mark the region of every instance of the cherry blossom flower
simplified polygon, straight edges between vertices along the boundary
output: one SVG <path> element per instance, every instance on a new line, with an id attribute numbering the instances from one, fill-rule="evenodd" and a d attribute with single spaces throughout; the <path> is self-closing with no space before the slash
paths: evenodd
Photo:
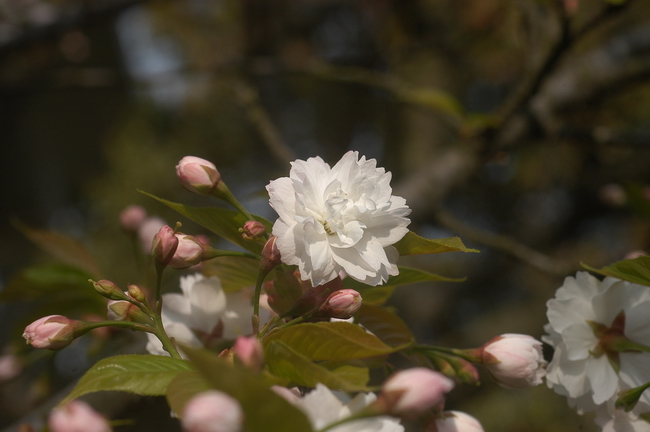
<path id="1" fill-rule="evenodd" d="M 642 413 L 646 414 L 650 413 L 650 406 L 643 402 L 638 403 L 633 411 L 627 413 L 622 409 L 616 409 L 614 406 L 614 398 L 606 403 L 599 406 L 596 411 L 595 422 L 601 429 L 601 432 L 650 432 L 650 424 L 638 415 Z"/>
<path id="2" fill-rule="evenodd" d="M 174 338 L 180 344 L 197 348 L 208 347 L 218 339 L 234 339 L 239 336 L 252 334 L 252 326 L 251 319 L 253 312 L 253 308 L 251 304 L 251 295 L 246 289 L 226 294 L 222 289 L 220 280 L 216 276 L 204 277 L 201 273 L 180 277 L 180 284 L 182 293 L 168 293 L 163 295 L 162 319 L 165 330 L 169 336 Z M 161 343 L 153 334 L 147 333 L 148 340 L 147 347 L 149 353 L 161 355 L 168 355 Z M 260 311 L 260 323 L 266 323 L 270 317 L 270 311 L 263 307 Z"/>
<path id="3" fill-rule="evenodd" d="M 271 181 L 267 187 L 270 197 L 270 203 L 279 216 L 273 227 L 273 235 L 278 237 L 277 245 L 284 263 L 298 266 L 303 280 L 310 280 L 313 286 L 321 285 L 335 278 L 342 269 L 353 279 L 374 286 L 386 282 L 389 276 L 398 274 L 397 265 L 398 253 L 392 245 L 401 239 L 408 231 L 409 220 L 406 216 L 411 212 L 404 199 L 393 195 L 390 185 L 391 175 L 382 168 L 377 168 L 375 159 L 359 158 L 358 152 L 349 151 L 332 168 L 319 157 L 293 161 L 290 176 Z"/>
<path id="4" fill-rule="evenodd" d="M 556 297 L 547 302 L 549 323 L 544 328 L 549 334 L 541 339 L 555 347 L 554 357 L 547 367 L 547 384 L 557 393 L 568 396 L 570 405 L 577 406 L 579 412 L 592 411 L 616 396 L 617 392 L 624 387 L 635 387 L 650 381 L 650 353 L 637 350 L 622 349 L 611 344 L 612 339 L 627 344 L 642 344 L 650 339 L 650 288 L 611 278 L 601 281 L 585 272 L 578 272 L 575 278 L 569 276 L 556 293 Z"/>
<path id="5" fill-rule="evenodd" d="M 320 430 L 326 426 L 343 419 L 362 410 L 376 400 L 376 395 L 372 393 L 359 393 L 353 399 L 349 400 L 342 394 L 336 394 L 323 385 L 318 383 L 317 388 L 296 401 L 292 397 L 290 400 L 306 413 L 315 430 Z M 329 432 L 403 432 L 404 430 L 398 419 L 387 416 L 378 416 L 352 421 L 333 428 Z"/>

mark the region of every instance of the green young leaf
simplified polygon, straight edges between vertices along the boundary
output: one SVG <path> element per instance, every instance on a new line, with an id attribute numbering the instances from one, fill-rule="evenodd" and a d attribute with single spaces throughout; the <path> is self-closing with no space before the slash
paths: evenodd
<path id="1" fill-rule="evenodd" d="M 298 353 L 313 361 L 338 360 L 346 360 L 379 356 L 389 354 L 397 350 L 382 342 L 379 338 L 367 332 L 360 326 L 346 322 L 321 322 L 317 323 L 305 323 L 291 326 L 268 335 L 263 341 L 267 347 L 272 341 L 281 341 Z"/>
<path id="2" fill-rule="evenodd" d="M 368 391 L 367 384 L 369 377 L 369 372 L 367 368 L 345 365 L 339 365 L 331 371 L 315 363 L 305 356 L 297 352 L 281 341 L 274 340 L 268 344 L 265 351 L 268 366 L 271 373 L 288 380 L 294 385 L 313 387 L 320 383 L 333 390 L 350 391 Z"/>
<path id="3" fill-rule="evenodd" d="M 259 269 L 259 263 L 254 260 L 242 257 L 230 257 L 226 256 L 204 262 L 203 265 L 203 272 L 206 277 L 214 275 L 218 276 L 225 292 L 235 292 L 247 287 L 255 286 Z"/>
<path id="4" fill-rule="evenodd" d="M 381 305 L 385 303 L 391 296 L 396 288 L 400 286 L 405 285 L 422 282 L 440 281 L 449 282 L 462 282 L 467 278 L 451 278 L 442 276 L 427 272 L 422 270 L 404 267 L 399 267 L 399 274 L 391 277 L 385 284 L 372 287 L 349 278 L 343 280 L 344 287 L 358 291 L 362 296 L 364 304 Z"/>
<path id="5" fill-rule="evenodd" d="M 401 240 L 394 245 L 397 249 L 400 255 L 432 254 L 450 252 L 479 252 L 477 249 L 467 248 L 459 237 L 453 237 L 441 239 L 426 239 L 410 231 Z"/>
<path id="6" fill-rule="evenodd" d="M 13 225 L 38 246 L 43 250 L 65 263 L 83 270 L 89 274 L 95 279 L 101 279 L 101 271 L 93 256 L 83 245 L 72 239 L 59 233 L 53 231 L 36 229 L 31 228 L 19 221 L 14 221 Z"/>
<path id="7" fill-rule="evenodd" d="M 311 425 L 304 413 L 270 389 L 263 375 L 248 369 L 227 363 L 215 354 L 206 350 L 184 349 L 191 361 L 212 388 L 225 392 L 239 401 L 245 414 L 245 422 L 244 429 L 248 432 L 312 432 Z M 196 377 L 191 378 L 187 377 L 188 383 L 184 383 L 187 387 L 178 391 L 187 393 L 202 386 L 197 381 Z M 182 413 L 182 406 L 175 402 L 175 412 Z"/>
<path id="8" fill-rule="evenodd" d="M 263 247 L 259 242 L 244 240 L 239 230 L 247 220 L 240 212 L 228 209 L 213 207 L 193 207 L 169 201 L 145 192 L 141 192 L 155 199 L 180 213 L 219 236 L 256 254 L 260 254 Z M 269 232 L 273 229 L 271 222 L 259 216 L 255 216 L 256 219 L 264 224 Z"/>
<path id="9" fill-rule="evenodd" d="M 356 314 L 354 315 L 355 321 L 362 325 L 389 346 L 397 348 L 405 348 L 411 346 L 415 341 L 414 336 L 409 328 L 403 320 L 393 313 L 384 308 L 370 305 L 364 303 Z"/>
<path id="10" fill-rule="evenodd" d="M 635 283 L 647 286 L 650 286 L 650 256 L 640 256 L 633 259 L 622 260 L 601 269 L 596 269 L 582 263 L 582 266 L 588 270 L 605 276 L 609 276 Z"/>
<path id="11" fill-rule="evenodd" d="M 60 404 L 63 405 L 74 399 L 86 394 L 99 391 L 124 391 L 140 395 L 153 396 L 165 395 L 169 384 L 180 372 L 192 370 L 192 366 L 186 361 L 164 356 L 150 355 L 138 355 L 133 354 L 110 357 L 100 360 L 89 370 L 83 376 L 72 391 Z"/>

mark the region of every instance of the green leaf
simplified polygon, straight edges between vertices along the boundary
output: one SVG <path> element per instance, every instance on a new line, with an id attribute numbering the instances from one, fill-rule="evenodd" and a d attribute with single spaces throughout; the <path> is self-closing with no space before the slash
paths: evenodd
<path id="1" fill-rule="evenodd" d="M 596 269 L 582 263 L 583 267 L 591 271 L 605 276 L 609 276 L 635 283 L 647 286 L 650 286 L 650 256 L 644 256 L 646 255 L 631 259 L 623 260 L 602 268 L 603 269 Z"/>
<path id="2" fill-rule="evenodd" d="M 454 252 L 479 252 L 477 249 L 467 248 L 459 237 L 453 237 L 441 239 L 426 239 L 410 231 L 400 240 L 394 245 L 401 255 L 433 254 L 437 253 Z"/>
<path id="3" fill-rule="evenodd" d="M 443 112 L 451 116 L 458 121 L 461 121 L 464 115 L 462 106 L 452 95 L 436 88 L 420 88 L 416 89 L 400 88 L 395 90 L 396 96 L 404 102 L 422 106 Z"/>
<path id="4" fill-rule="evenodd" d="M 225 392 L 239 401 L 245 414 L 245 422 L 244 429 L 248 432 L 313 432 L 309 421 L 304 413 L 273 391 L 265 381 L 264 376 L 246 368 L 233 365 L 226 362 L 215 354 L 205 350 L 183 349 L 197 369 L 212 388 Z M 181 383 L 185 386 L 178 390 L 173 387 L 173 391 L 189 393 L 193 389 L 198 389 L 202 385 L 196 381 L 196 377 L 191 378 L 187 377 L 178 379 L 190 381 Z M 182 407 L 175 402 L 175 410 L 178 414 L 182 414 Z M 179 395 L 178 399 L 185 397 Z"/>
<path id="5" fill-rule="evenodd" d="M 313 361 L 338 360 L 346 360 L 379 356 L 389 354 L 397 350 L 382 342 L 379 338 L 367 332 L 358 325 L 345 322 L 321 322 L 317 323 L 305 323 L 291 326 L 268 335 L 262 342 L 267 346 L 273 341 L 281 341 L 298 353 Z"/>
<path id="6" fill-rule="evenodd" d="M 149 396 L 165 395 L 169 385 L 179 372 L 192 370 L 192 366 L 186 361 L 164 356 L 150 355 L 138 355 L 132 354 L 106 358 L 99 361 L 89 370 L 83 376 L 72 391 L 60 404 L 63 405 L 74 399 L 86 394 L 101 391 L 122 391 Z"/>
<path id="7" fill-rule="evenodd" d="M 155 199 L 180 213 L 219 236 L 256 254 L 260 254 L 264 245 L 254 241 L 244 240 L 239 230 L 248 219 L 238 211 L 228 209 L 213 207 L 193 207 L 169 201 L 141 191 L 142 193 Z M 267 231 L 271 232 L 272 224 L 267 219 L 255 215 L 256 220 L 260 221 L 267 227 Z"/>
<path id="8" fill-rule="evenodd" d="M 354 315 L 355 321 L 362 325 L 389 346 L 397 348 L 405 348 L 415 343 L 415 338 L 408 326 L 400 317 L 384 308 L 370 305 L 364 303 L 356 314 Z"/>
<path id="9" fill-rule="evenodd" d="M 105 304 L 105 300 L 97 294 L 89 281 L 92 275 L 77 267 L 59 263 L 49 263 L 31 266 L 24 269 L 15 276 L 0 293 L 0 300 L 36 300 L 45 296 L 61 296 L 90 297 L 98 300 Z"/>
<path id="10" fill-rule="evenodd" d="M 92 254 L 80 243 L 68 237 L 54 231 L 35 229 L 31 228 L 19 221 L 14 221 L 13 225 L 38 246 L 43 250 L 55 257 L 62 262 L 81 269 L 88 273 L 95 279 L 101 279 L 101 271 Z"/>
<path id="11" fill-rule="evenodd" d="M 265 351 L 269 370 L 273 374 L 289 380 L 292 384 L 311 387 L 315 387 L 319 383 L 323 384 L 332 390 L 351 391 L 368 391 L 367 384 L 369 377 L 369 372 L 367 368 L 358 367 L 350 365 L 340 365 L 331 371 L 315 363 L 305 356 L 297 352 L 281 341 L 276 341 L 269 342 Z"/>
<path id="12" fill-rule="evenodd" d="M 344 287 L 348 289 L 353 289 L 359 292 L 362 296 L 364 304 L 381 305 L 385 303 L 392 295 L 395 289 L 400 286 L 416 283 L 437 281 L 452 282 L 462 282 L 467 278 L 451 278 L 442 276 L 421 270 L 405 267 L 399 267 L 399 274 L 395 276 L 391 276 L 385 284 L 372 287 L 349 278 L 343 280 Z"/>
<path id="13" fill-rule="evenodd" d="M 236 292 L 246 287 L 255 286 L 259 269 L 259 263 L 255 260 L 242 257 L 221 257 L 203 262 L 203 272 L 205 276 L 217 275 L 225 292 Z"/>

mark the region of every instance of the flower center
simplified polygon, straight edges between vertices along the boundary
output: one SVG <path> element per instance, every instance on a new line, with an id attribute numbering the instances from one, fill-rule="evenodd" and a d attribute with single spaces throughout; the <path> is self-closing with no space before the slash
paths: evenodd
<path id="1" fill-rule="evenodd" d="M 328 235 L 334 235 L 335 233 L 332 229 L 329 224 L 329 221 L 326 220 L 321 222 L 324 228 Z"/>

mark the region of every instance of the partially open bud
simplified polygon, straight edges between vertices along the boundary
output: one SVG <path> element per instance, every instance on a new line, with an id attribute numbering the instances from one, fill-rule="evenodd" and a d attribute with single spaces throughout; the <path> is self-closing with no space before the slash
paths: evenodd
<path id="1" fill-rule="evenodd" d="M 319 310 L 320 314 L 331 318 L 348 319 L 355 313 L 358 311 L 362 304 L 362 297 L 356 290 L 350 289 L 343 289 L 334 292 L 330 295 L 321 306 Z"/>
<path id="2" fill-rule="evenodd" d="M 94 289 L 100 294 L 105 297 L 112 300 L 121 300 L 125 298 L 125 295 L 114 282 L 107 280 L 100 280 L 96 282 L 91 280 L 89 280 L 93 285 Z"/>
<path id="3" fill-rule="evenodd" d="M 236 358 L 244 365 L 249 368 L 256 370 L 261 370 L 264 360 L 264 350 L 258 338 L 254 336 L 246 337 L 248 336 L 241 336 L 236 339 L 233 349 Z"/>
<path id="4" fill-rule="evenodd" d="M 177 232 L 176 236 L 178 240 L 178 246 L 169 264 L 171 267 L 178 269 L 184 269 L 198 264 L 203 261 L 204 246 L 196 237 Z"/>
<path id="5" fill-rule="evenodd" d="M 198 394 L 188 401 L 184 408 L 182 419 L 183 429 L 187 432 L 240 432 L 243 428 L 243 411 L 238 401 L 225 393 L 215 390 L 210 390 Z"/>
<path id="6" fill-rule="evenodd" d="M 78 400 L 74 400 L 62 407 L 52 410 L 48 420 L 49 430 L 52 432 L 110 432 L 111 429 L 106 419 L 94 410 L 85 402 Z"/>
<path id="7" fill-rule="evenodd" d="M 152 255 L 158 263 L 164 266 L 170 263 L 178 246 L 179 241 L 171 227 L 164 225 L 154 237 L 152 243 Z"/>
<path id="8" fill-rule="evenodd" d="M 51 315 L 38 319 L 26 327 L 23 336 L 28 344 L 30 344 L 36 348 L 44 348 L 53 350 L 62 348 L 70 344 L 76 338 L 75 331 L 80 328 L 82 323 L 80 321 L 72 320 L 64 316 L 58 315 Z"/>
<path id="9" fill-rule="evenodd" d="M 482 347 L 482 361 L 485 366 L 497 383 L 506 388 L 513 389 L 522 389 L 540 384 L 545 374 L 545 367 L 547 362 L 543 358 L 541 342 L 528 335 L 516 334 L 504 334 L 493 339 Z"/>
<path id="10" fill-rule="evenodd" d="M 442 409 L 444 401 L 444 395 L 453 389 L 454 382 L 441 373 L 422 367 L 400 370 L 388 378 L 383 385 L 377 401 L 378 405 L 386 414 L 404 417 L 415 417 L 432 408 Z"/>
<path id="11" fill-rule="evenodd" d="M 123 210 L 120 214 L 119 218 L 120 222 L 120 226 L 125 233 L 133 235 L 137 233 L 145 220 L 147 216 L 146 210 L 142 206 L 138 205 L 130 205 Z"/>
<path id="12" fill-rule="evenodd" d="M 463 412 L 457 411 L 445 411 L 428 426 L 425 430 L 427 432 L 484 432 L 483 427 L 477 419 Z"/>
<path id="13" fill-rule="evenodd" d="M 215 165 L 211 162 L 204 159 L 192 156 L 187 156 L 181 159 L 176 167 L 177 175 L 181 183 L 187 190 L 204 195 L 210 194 L 217 184 L 221 181 L 221 177 Z"/>
<path id="14" fill-rule="evenodd" d="M 242 233 L 242 237 L 247 240 L 255 240 L 263 237 L 266 233 L 266 228 L 264 224 L 258 221 L 251 221 L 246 222 L 243 227 L 238 230 Z"/>

